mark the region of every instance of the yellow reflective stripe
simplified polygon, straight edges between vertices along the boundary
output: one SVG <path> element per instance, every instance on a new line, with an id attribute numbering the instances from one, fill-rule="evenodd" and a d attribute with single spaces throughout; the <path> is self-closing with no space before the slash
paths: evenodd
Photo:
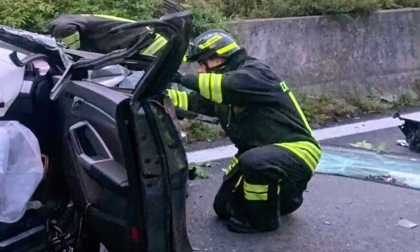
<path id="1" fill-rule="evenodd" d="M 184 91 L 176 91 L 178 103 L 178 108 L 185 110 L 188 110 L 188 94 Z"/>
<path id="2" fill-rule="evenodd" d="M 61 43 L 62 42 L 68 46 L 72 49 L 79 49 L 80 47 L 80 36 L 79 32 L 76 32 L 66 37 L 61 39 Z"/>
<path id="3" fill-rule="evenodd" d="M 301 108 L 292 92 L 289 92 L 289 96 L 294 104 L 296 108 L 297 109 L 300 116 L 305 125 L 305 126 L 311 134 L 312 138 L 314 135 L 314 134 L 304 114 Z"/>
<path id="4" fill-rule="evenodd" d="M 91 16 L 100 17 L 113 20 L 125 22 L 132 23 L 137 22 L 137 21 L 129 19 L 117 17 L 108 15 L 98 14 L 81 14 L 81 16 Z M 145 28 L 149 31 L 153 31 L 150 27 L 146 26 Z"/>
<path id="5" fill-rule="evenodd" d="M 88 14 L 82 14 L 82 16 L 93 16 L 105 18 L 118 21 L 127 22 L 132 23 L 137 22 L 137 21 L 129 19 L 118 17 L 108 15 L 98 14 L 92 14 L 94 15 Z M 146 26 L 145 29 L 147 29 L 149 31 L 154 31 L 148 26 Z"/>
<path id="6" fill-rule="evenodd" d="M 177 107 L 178 105 L 178 97 L 176 93 L 176 90 L 168 89 L 167 92 L 168 90 L 168 94 L 171 99 L 174 106 Z"/>
<path id="7" fill-rule="evenodd" d="M 218 34 L 214 36 L 209 39 L 204 43 L 200 45 L 199 46 L 200 49 L 204 49 L 211 46 L 213 44 L 218 41 L 222 39 L 222 36 Z"/>
<path id="8" fill-rule="evenodd" d="M 143 53 L 147 55 L 153 55 L 155 54 L 165 46 L 167 42 L 167 40 L 163 37 L 159 35 L 151 45 L 146 49 L 145 49 Z"/>
<path id="9" fill-rule="evenodd" d="M 157 35 L 157 36 L 153 43 L 141 53 L 147 55 L 148 55 L 152 56 L 166 45 L 167 41 L 165 38 L 159 35 Z"/>
<path id="10" fill-rule="evenodd" d="M 210 88 L 211 94 L 211 100 L 215 102 L 220 104 L 223 100 L 222 93 L 222 81 L 223 75 L 221 74 L 211 74 Z"/>
<path id="11" fill-rule="evenodd" d="M 147 55 L 152 56 L 158 51 L 165 45 L 166 45 L 167 41 L 165 38 L 158 34 L 154 42 L 149 47 L 144 50 L 143 54 Z M 124 18 L 107 15 L 101 14 L 82 14 L 82 16 L 92 16 L 104 18 L 112 20 L 125 22 L 132 23 L 137 22 L 134 20 Z M 149 26 L 145 27 L 148 31 L 153 31 Z"/>
<path id="12" fill-rule="evenodd" d="M 315 145 L 313 143 L 304 141 L 299 141 L 301 142 L 284 143 L 274 144 L 277 146 L 283 147 L 296 155 L 306 163 L 310 169 L 314 172 L 319 161 L 320 160 L 322 151 Z"/>
<path id="13" fill-rule="evenodd" d="M 286 81 L 282 81 L 280 84 L 281 89 L 282 87 L 283 92 L 285 92 L 289 91 L 289 88 L 285 82 Z"/>
<path id="14" fill-rule="evenodd" d="M 235 166 L 239 161 L 236 157 L 233 157 L 230 163 L 231 166 Z"/>
<path id="15" fill-rule="evenodd" d="M 250 201 L 260 200 L 258 201 L 264 200 L 268 200 L 268 185 L 251 184 L 244 181 L 244 196 L 246 200 L 252 200 Z"/>
<path id="16" fill-rule="evenodd" d="M 183 57 L 183 62 L 187 62 L 188 61 L 188 57 L 186 56 Z"/>
<path id="17" fill-rule="evenodd" d="M 267 193 L 268 191 L 268 185 L 253 184 L 247 183 L 249 182 L 244 181 L 244 189 L 250 192 L 259 193 Z"/>
<path id="18" fill-rule="evenodd" d="M 236 190 L 241 183 L 242 181 L 242 178 L 244 177 L 240 176 L 237 183 L 236 183 L 235 188 Z"/>
<path id="19" fill-rule="evenodd" d="M 221 103 L 223 101 L 222 90 L 222 81 L 223 75 L 221 74 L 216 74 L 202 73 L 204 74 L 199 74 L 198 78 L 200 94 L 204 97 L 217 103 Z"/>
<path id="20" fill-rule="evenodd" d="M 201 95 L 206 98 L 208 99 L 212 98 L 210 96 L 210 74 L 206 74 L 208 73 L 204 74 L 199 74 L 199 90 Z"/>
<path id="21" fill-rule="evenodd" d="M 301 158 L 310 168 L 313 172 L 315 170 L 317 163 L 311 155 L 310 157 L 310 154 L 300 149 L 297 149 L 287 145 L 279 145 L 289 150 Z"/>
<path id="22" fill-rule="evenodd" d="M 245 191 L 244 194 L 245 199 L 251 201 L 267 201 L 268 199 L 268 193 L 253 193 Z"/>
<path id="23" fill-rule="evenodd" d="M 185 110 L 188 110 L 188 96 L 187 92 L 183 91 L 179 91 L 172 89 L 168 89 L 166 90 L 168 95 L 172 101 L 173 105 L 178 108 Z"/>
<path id="24" fill-rule="evenodd" d="M 221 48 L 216 51 L 218 55 L 222 55 L 238 47 L 239 47 L 237 43 L 236 42 L 232 42 L 232 43 L 226 46 Z"/>
<path id="25" fill-rule="evenodd" d="M 94 15 L 92 16 L 105 18 L 118 21 L 129 22 L 131 23 L 136 22 L 136 21 L 124 18 L 117 17 L 108 15 L 98 14 L 92 14 Z M 88 15 L 90 14 L 86 14 L 86 16 Z"/>
<path id="26" fill-rule="evenodd" d="M 241 175 L 238 181 L 235 186 L 235 189 L 237 189 L 237 188 L 240 184 L 243 178 Z"/>
<path id="27" fill-rule="evenodd" d="M 227 174 L 237 165 L 238 161 L 239 160 L 235 157 L 233 157 L 228 167 L 225 172 L 225 174 Z"/>
<path id="28" fill-rule="evenodd" d="M 288 145 L 294 148 L 295 148 L 307 151 L 315 160 L 317 162 L 319 162 L 319 160 L 321 157 L 321 150 L 315 146 L 315 145 L 310 142 L 293 142 L 291 143 L 285 143 Z"/>
<path id="29" fill-rule="evenodd" d="M 300 115 L 301 119 L 304 124 L 306 128 L 310 133 L 313 138 L 314 136 L 313 132 L 300 106 L 295 97 L 285 82 L 286 81 L 283 81 L 279 83 L 279 84 L 283 92 L 288 92 L 289 97 L 297 110 L 299 115 Z"/>
<path id="30" fill-rule="evenodd" d="M 167 42 L 167 40 L 160 35 L 158 33 L 157 36 L 154 42 L 149 47 L 144 50 L 143 54 L 147 55 L 152 56 L 164 46 Z M 101 14 L 82 14 L 82 16 L 91 16 L 100 17 L 112 20 L 120 21 L 124 22 L 133 23 L 137 21 L 113 16 Z M 149 27 L 147 25 L 146 29 L 151 32 L 154 31 Z"/>

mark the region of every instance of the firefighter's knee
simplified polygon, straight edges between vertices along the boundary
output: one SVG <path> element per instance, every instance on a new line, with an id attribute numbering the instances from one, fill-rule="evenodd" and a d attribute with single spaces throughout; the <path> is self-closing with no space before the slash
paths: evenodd
<path id="1" fill-rule="evenodd" d="M 264 163 L 263 160 L 265 157 L 260 154 L 256 149 L 251 149 L 241 155 L 239 159 L 238 166 L 242 173 L 246 176 L 253 173 L 257 170 L 259 170 Z"/>
<path id="2" fill-rule="evenodd" d="M 267 183 L 274 180 L 278 177 L 276 167 L 270 163 L 270 155 L 267 155 L 263 148 L 256 148 L 248 151 L 242 154 L 239 158 L 238 167 L 241 173 L 247 181 L 252 181 L 256 183 Z"/>

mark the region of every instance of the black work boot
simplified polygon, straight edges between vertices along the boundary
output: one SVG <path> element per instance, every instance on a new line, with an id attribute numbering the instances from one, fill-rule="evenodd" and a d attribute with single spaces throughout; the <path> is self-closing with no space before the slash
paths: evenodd
<path id="1" fill-rule="evenodd" d="M 239 198 L 243 198 L 243 191 L 241 186 L 237 186 L 241 179 L 241 175 L 238 169 L 230 173 L 229 176 L 225 176 L 223 182 L 218 191 L 216 195 L 214 200 L 213 207 L 217 215 L 222 219 L 226 220 L 230 218 L 230 211 L 231 205 L 235 203 Z"/>
<path id="2" fill-rule="evenodd" d="M 273 231 L 279 228 L 280 224 L 279 213 L 279 201 L 278 196 L 275 189 L 270 189 L 268 199 L 267 201 L 252 201 L 244 199 L 243 200 L 242 204 L 235 204 L 232 209 L 231 216 L 227 223 L 228 229 L 233 232 L 238 233 L 253 233 L 266 232 Z"/>

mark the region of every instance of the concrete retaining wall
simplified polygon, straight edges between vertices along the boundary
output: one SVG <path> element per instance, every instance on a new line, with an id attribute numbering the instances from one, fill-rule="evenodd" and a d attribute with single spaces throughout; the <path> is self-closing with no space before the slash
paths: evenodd
<path id="1" fill-rule="evenodd" d="M 351 89 L 356 88 L 361 91 L 367 91 L 373 87 L 381 93 L 401 92 L 412 86 L 416 79 L 420 79 L 420 9 L 406 9 L 394 11 L 383 11 L 367 16 L 359 16 L 343 15 L 252 20 L 230 24 L 230 28 L 240 37 L 240 41 L 250 54 L 265 61 L 293 86 L 306 88 L 316 92 L 325 92 L 344 93 Z"/>
<path id="2" fill-rule="evenodd" d="M 381 11 L 371 15 L 363 16 L 343 15 L 250 20 L 228 24 L 230 30 L 238 35 L 241 43 L 248 51 L 252 55 L 262 60 L 268 64 L 293 87 L 302 87 L 316 93 L 329 92 L 344 94 L 350 90 L 354 91 L 365 92 L 373 88 L 381 93 L 391 94 L 404 92 L 413 85 L 416 79 L 420 79 L 420 9 L 402 9 L 404 10 Z"/>

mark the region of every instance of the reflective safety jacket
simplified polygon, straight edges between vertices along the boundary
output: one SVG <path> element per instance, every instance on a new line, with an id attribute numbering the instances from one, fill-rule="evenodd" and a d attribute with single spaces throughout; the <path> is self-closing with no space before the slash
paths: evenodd
<path id="1" fill-rule="evenodd" d="M 321 155 L 321 148 L 315 139 L 311 128 L 295 97 L 286 83 L 282 80 L 267 66 L 258 60 L 247 56 L 243 53 L 229 63 L 223 73 L 207 73 L 196 75 L 186 75 L 182 81 L 183 86 L 194 91 L 188 94 L 184 91 L 168 90 L 168 94 L 176 107 L 193 111 L 211 116 L 218 116 L 221 125 L 237 148 L 240 154 L 252 148 L 267 145 L 278 145 L 291 151 L 298 156 L 314 171 Z"/>
<path id="2" fill-rule="evenodd" d="M 110 29 L 123 24 L 135 22 L 134 20 L 127 19 L 105 15 L 83 15 L 63 15 L 52 21 L 49 25 L 49 33 L 54 37 L 61 40 L 61 41 L 72 49 L 88 51 L 100 53 L 108 53 L 115 50 L 126 48 L 134 44 L 140 38 L 147 36 L 151 36 L 152 42 L 148 47 L 141 51 L 141 54 L 153 56 L 157 53 L 166 45 L 167 41 L 166 39 L 158 34 L 154 34 L 146 27 L 144 28 L 144 32 L 133 32 L 132 30 L 120 33 L 108 34 Z"/>

